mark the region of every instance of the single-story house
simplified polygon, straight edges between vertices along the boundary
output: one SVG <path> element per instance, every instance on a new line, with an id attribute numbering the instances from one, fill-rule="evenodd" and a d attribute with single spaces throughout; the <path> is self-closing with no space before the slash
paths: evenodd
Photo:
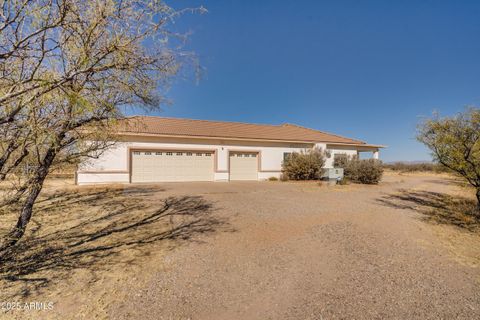
<path id="1" fill-rule="evenodd" d="M 119 142 L 99 157 L 80 166 L 76 174 L 77 184 L 162 182 L 177 181 L 222 181 L 245 180 L 263 180 L 273 177 L 280 177 L 282 162 L 290 153 L 318 147 L 329 152 L 325 167 L 331 168 L 336 154 L 357 155 L 361 152 L 370 152 L 373 158 L 378 159 L 381 146 L 292 124 L 270 125 L 171 118 L 144 116 L 130 117 L 118 130 Z"/>

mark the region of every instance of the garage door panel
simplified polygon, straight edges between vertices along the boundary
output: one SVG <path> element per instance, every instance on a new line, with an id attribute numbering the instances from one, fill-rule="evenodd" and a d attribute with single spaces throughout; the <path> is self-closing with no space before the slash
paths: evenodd
<path id="1" fill-rule="evenodd" d="M 213 152 L 208 152 L 183 151 L 181 152 L 165 151 L 149 152 L 151 151 L 132 152 L 132 182 L 157 182 L 180 181 L 212 181 L 214 173 Z"/>
<path id="2" fill-rule="evenodd" d="M 258 180 L 258 157 L 256 153 L 240 152 L 231 152 L 230 155 L 230 180 Z"/>

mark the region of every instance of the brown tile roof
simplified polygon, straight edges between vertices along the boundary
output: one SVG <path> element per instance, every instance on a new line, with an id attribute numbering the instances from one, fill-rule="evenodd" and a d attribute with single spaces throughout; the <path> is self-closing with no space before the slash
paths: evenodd
<path id="1" fill-rule="evenodd" d="M 136 134 L 145 134 L 175 136 L 204 137 L 209 137 L 235 139 L 235 138 L 253 140 L 270 140 L 304 142 L 324 142 L 344 144 L 357 144 L 367 145 L 362 141 L 348 138 L 328 133 L 291 124 L 273 125 L 254 124 L 234 122 L 213 121 L 158 117 L 148 116 L 134 116 L 121 123 L 119 133 Z"/>

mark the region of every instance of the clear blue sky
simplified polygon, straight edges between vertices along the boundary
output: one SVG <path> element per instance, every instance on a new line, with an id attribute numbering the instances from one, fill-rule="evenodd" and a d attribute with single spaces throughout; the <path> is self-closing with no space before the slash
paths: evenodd
<path id="1" fill-rule="evenodd" d="M 248 1 L 175 1 L 174 7 L 205 6 L 209 12 L 203 15 L 185 15 L 176 26 L 180 29 L 193 31 L 187 48 L 196 52 L 207 74 L 197 83 L 192 79 L 178 80 L 168 94 L 174 103 L 155 113 L 162 116 L 277 124 L 288 122 L 390 146 L 380 154 L 384 161 L 429 159 L 428 151 L 414 139 L 415 127 L 421 116 L 428 116 L 436 109 L 443 115 L 452 115 L 467 105 L 480 105 L 480 1 Z"/>

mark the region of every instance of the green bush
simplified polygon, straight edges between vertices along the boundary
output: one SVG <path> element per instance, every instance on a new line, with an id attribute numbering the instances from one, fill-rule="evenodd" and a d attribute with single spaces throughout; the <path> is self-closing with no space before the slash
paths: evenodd
<path id="1" fill-rule="evenodd" d="M 284 177 L 290 180 L 315 180 L 320 179 L 323 167 L 325 163 L 325 153 L 320 149 L 313 149 L 303 152 L 290 154 L 288 158 L 282 163 L 282 172 Z"/>
<path id="2" fill-rule="evenodd" d="M 361 160 L 356 157 L 350 157 L 346 156 L 344 157 L 336 157 L 335 162 L 333 166 L 344 168 L 344 176 L 346 180 L 358 183 L 367 184 L 378 184 L 382 177 L 383 173 L 383 169 L 381 161 L 374 159 L 369 159 Z"/>
<path id="3" fill-rule="evenodd" d="M 272 176 L 267 179 L 270 181 L 277 181 L 280 179 L 276 178 L 278 177 Z"/>

